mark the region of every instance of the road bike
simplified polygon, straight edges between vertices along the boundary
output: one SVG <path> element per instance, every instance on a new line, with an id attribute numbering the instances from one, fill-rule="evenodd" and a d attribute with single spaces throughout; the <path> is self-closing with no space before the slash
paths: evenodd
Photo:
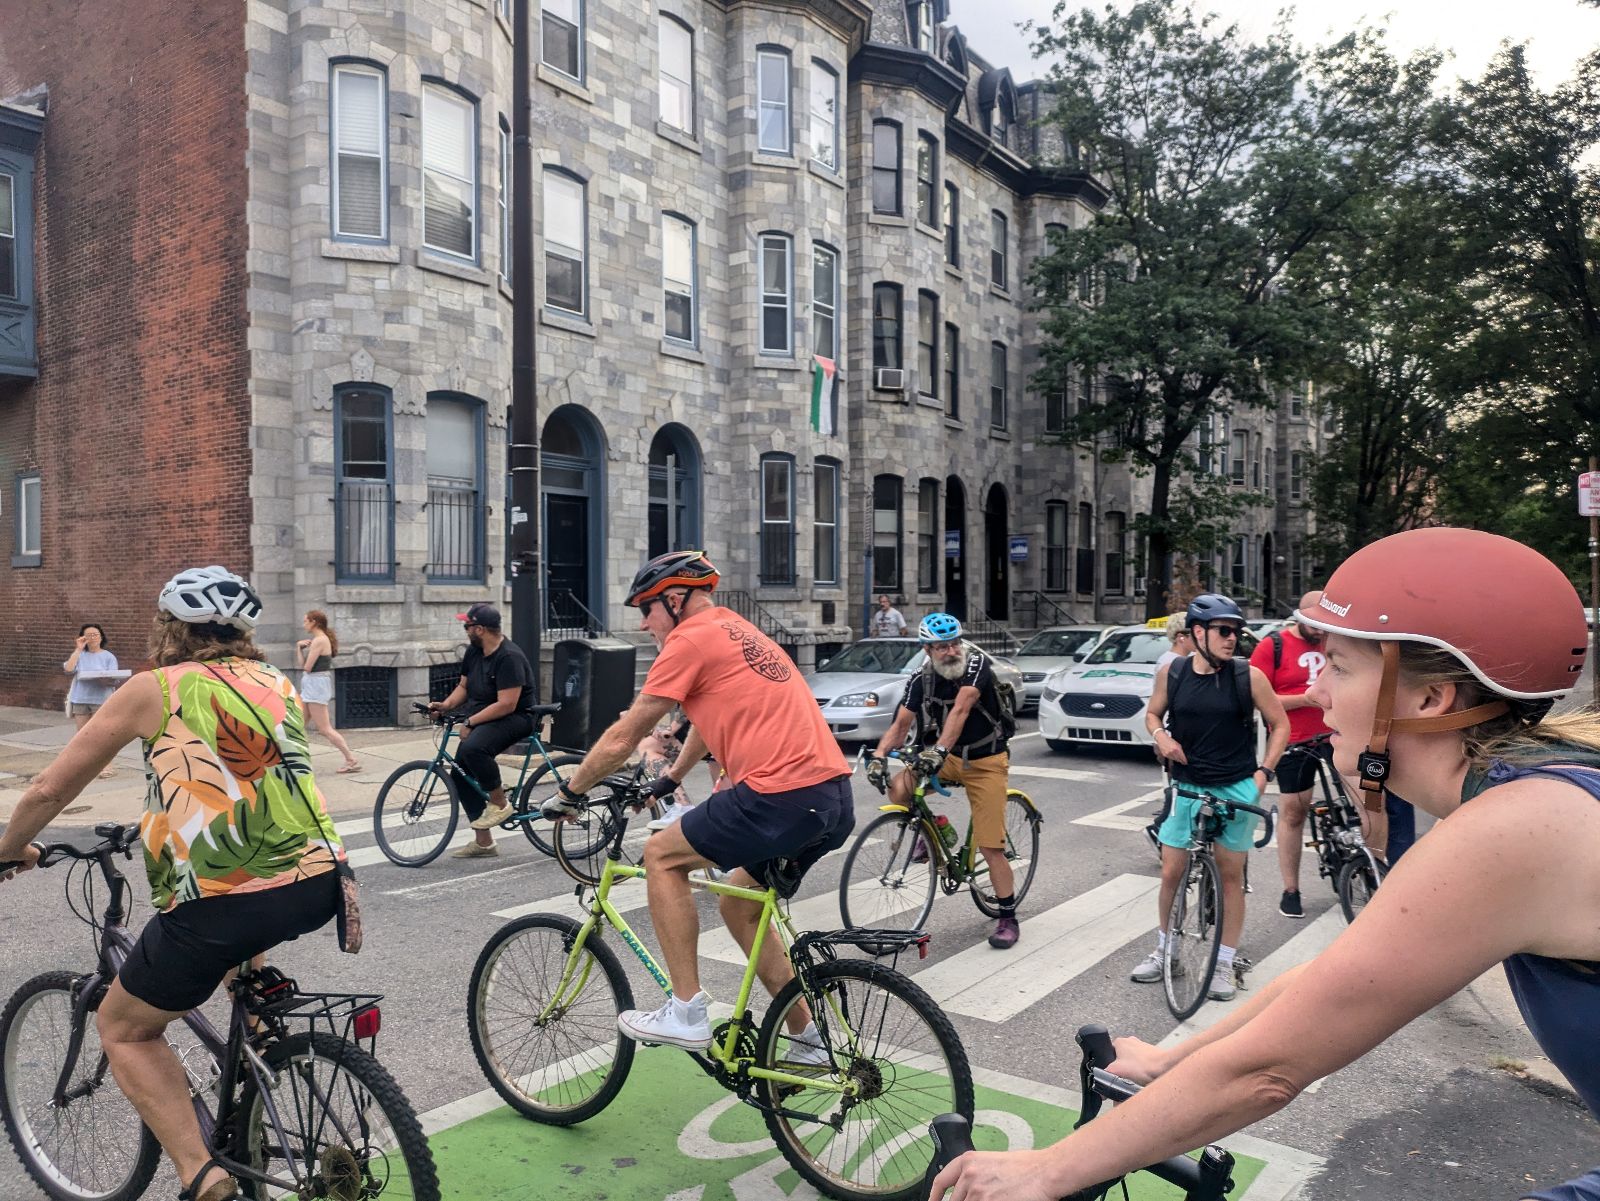
<path id="1" fill-rule="evenodd" d="M 421 867 L 433 861 L 450 845 L 462 811 L 456 781 L 457 762 L 449 746 L 465 716 L 457 713 L 435 715 L 425 704 L 412 704 L 413 711 L 432 718 L 442 727 L 432 760 L 417 759 L 397 767 L 381 787 L 374 806 L 373 821 L 377 844 L 391 861 L 402 866 Z M 513 799 L 514 814 L 499 825 L 501 829 L 519 828 L 531 843 L 545 855 L 554 855 L 554 845 L 545 837 L 549 824 L 539 811 L 543 801 L 552 795 L 583 757 L 569 754 L 552 755 L 534 731 L 526 740 L 522 762 L 515 781 L 505 789 Z M 465 771 L 459 775 L 487 805 L 488 793 Z M 559 711 L 560 703 L 533 706 L 531 711 L 535 719 Z M 536 755 L 542 762 L 529 774 Z"/>
<path id="2" fill-rule="evenodd" d="M 1323 734 L 1288 747 L 1284 759 L 1294 754 L 1310 759 L 1320 788 L 1314 790 L 1308 810 L 1307 846 L 1316 852 L 1320 877 L 1331 881 L 1347 922 L 1353 922 L 1356 914 L 1368 903 L 1386 874 L 1389 866 L 1368 847 L 1363 836 L 1360 811 L 1344 785 L 1342 777 L 1319 751 L 1329 744 L 1331 735 Z"/>
<path id="3" fill-rule="evenodd" d="M 785 860 L 772 887 L 757 890 L 711 880 L 700 885 L 714 894 L 757 902 L 763 910 L 732 1011 L 715 1028 L 707 1050 L 687 1052 L 710 1078 L 762 1113 L 775 1144 L 798 1174 L 825 1195 L 845 1201 L 910 1201 L 917 1196 L 929 1158 L 921 1130 L 935 1114 L 950 1110 L 972 1117 L 975 1098 L 968 1059 L 952 1023 L 923 990 L 888 964 L 839 956 L 840 949 L 887 943 L 925 955 L 929 936 L 901 931 L 861 930 L 797 933 L 785 906 L 799 879 Z M 617 1017 L 635 1004 L 628 977 L 603 933 L 613 931 L 669 996 L 671 982 L 610 899 L 617 882 L 644 878 L 645 869 L 622 862 L 631 791 L 620 786 L 605 796 L 610 834 L 604 863 L 581 920 L 545 912 L 513 920 L 490 937 L 473 970 L 467 999 L 471 1041 L 479 1063 L 498 1095 L 526 1118 L 555 1126 L 573 1125 L 599 1113 L 617 1096 L 632 1066 L 637 1044 L 619 1032 Z M 794 977 L 771 1002 L 758 1025 L 750 1006 L 762 944 L 774 927 L 794 968 Z M 816 1024 L 822 1049 L 789 1033 L 789 1020 L 803 1004 Z"/>
<path id="4" fill-rule="evenodd" d="M 226 1038 L 197 1010 L 181 1019 L 197 1041 L 180 1052 L 206 1148 L 238 1180 L 248 1201 L 320 1197 L 329 1201 L 440 1201 L 432 1154 L 410 1103 L 372 1051 L 381 1026 L 380 995 L 307 992 L 271 966 L 252 971 L 247 964 L 228 986 L 230 1013 Z M 79 886 L 88 910 L 78 909 L 70 873 L 66 891 L 75 915 L 98 931 L 98 964 L 92 972 L 51 971 L 23 983 L 0 1013 L 0 1119 L 26 1173 L 57 1201 L 132 1201 L 144 1194 L 158 1166 L 161 1147 L 114 1082 L 96 1030 L 95 1013 L 135 942 L 127 927 L 129 884 L 112 860 L 141 844 L 137 827 L 106 823 L 93 828 L 99 843 L 87 849 L 61 843 L 41 847 L 40 868 L 66 860 L 86 866 Z M 102 917 L 94 918 L 92 890 L 96 868 L 110 892 Z"/>
<path id="5" fill-rule="evenodd" d="M 1168 915 L 1168 937 L 1162 957 L 1162 978 L 1169 1011 L 1176 1020 L 1183 1021 L 1197 1011 L 1208 995 L 1218 960 L 1223 923 L 1224 905 L 1214 845 L 1235 813 L 1252 813 L 1264 819 L 1264 833 L 1254 844 L 1259 850 L 1271 842 L 1276 812 L 1241 802 L 1224 800 L 1205 793 L 1189 792 L 1180 784 L 1174 786 L 1177 794 L 1201 801 L 1193 821 L 1189 861 L 1183 882 L 1175 894 Z M 1244 987 L 1244 975 L 1251 967 L 1249 960 L 1236 955 L 1233 966 L 1236 987 Z"/>
<path id="6" fill-rule="evenodd" d="M 894 751 L 890 757 L 901 759 L 914 781 L 910 806 L 890 802 L 879 807 L 882 812 L 862 829 L 846 854 L 839 890 L 841 920 L 846 927 L 911 930 L 924 929 L 938 889 L 949 895 L 967 886 L 979 911 L 995 919 L 1002 915 L 992 888 L 988 863 L 975 845 L 974 830 L 970 820 L 964 837 L 958 838 L 930 808 L 926 795 L 930 789 L 947 798 L 951 793 L 935 773 L 928 773 L 917 767 L 914 751 Z M 1027 793 L 1007 788 L 1004 853 L 1014 872 L 1014 903 L 1019 906 L 1029 890 L 1038 862 L 1042 816 Z"/>
<path id="7" fill-rule="evenodd" d="M 1115 1056 L 1111 1037 L 1104 1026 L 1090 1025 L 1080 1028 L 1075 1037 L 1082 1052 L 1080 1067 L 1081 1113 L 1073 1129 L 1080 1128 L 1099 1115 L 1105 1102 L 1122 1103 L 1141 1091 L 1140 1086 L 1107 1071 Z M 1222 1201 L 1233 1188 L 1234 1157 L 1220 1146 L 1206 1146 L 1197 1157 L 1177 1156 L 1140 1170 L 1183 1190 L 1183 1201 Z M 958 1157 L 973 1149 L 970 1122 L 960 1114 L 947 1114 L 934 1119 L 928 1130 L 936 1151 L 924 1183 L 924 1195 L 930 1194 L 935 1176 Z M 1127 1187 L 1123 1176 L 1078 1191 L 1060 1201 L 1103 1201 L 1114 1188 Z"/>

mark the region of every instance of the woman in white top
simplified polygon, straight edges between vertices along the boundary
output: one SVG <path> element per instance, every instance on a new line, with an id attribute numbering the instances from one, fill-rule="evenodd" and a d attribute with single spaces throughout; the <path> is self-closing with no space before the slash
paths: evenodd
<path id="1" fill-rule="evenodd" d="M 359 771 L 361 765 L 352 754 L 346 741 L 335 728 L 329 706 L 333 696 L 333 660 L 337 653 L 337 640 L 328 623 L 327 615 L 322 610 L 313 610 L 306 613 L 302 622 L 310 637 L 296 642 L 301 658 L 299 665 L 302 671 L 299 691 L 312 725 L 344 756 L 345 764 L 336 773 L 347 774 Z"/>
<path id="2" fill-rule="evenodd" d="M 68 710 L 78 728 L 82 729 L 93 715 L 110 697 L 116 686 L 116 680 L 83 678 L 120 670 L 117 657 L 106 648 L 104 631 L 97 623 L 85 623 L 80 629 L 73 651 L 62 667 L 74 677 L 67 698 Z M 115 772 L 109 766 L 98 774 L 102 778 L 110 778 Z"/>
<path id="3" fill-rule="evenodd" d="M 1163 653 L 1157 662 L 1158 672 L 1169 663 L 1177 659 L 1188 656 L 1194 652 L 1194 645 L 1186 627 L 1186 614 L 1177 612 L 1169 617 L 1166 627 L 1166 633 L 1172 644 L 1172 649 Z"/>

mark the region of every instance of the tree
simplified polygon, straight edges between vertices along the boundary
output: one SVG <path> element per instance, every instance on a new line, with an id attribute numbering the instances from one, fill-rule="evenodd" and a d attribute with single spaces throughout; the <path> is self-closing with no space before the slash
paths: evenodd
<path id="1" fill-rule="evenodd" d="M 1148 616 L 1156 616 L 1171 580 L 1173 554 L 1209 551 L 1183 532 L 1208 529 L 1184 511 L 1196 496 L 1176 485 L 1197 467 L 1193 443 L 1197 428 L 1214 413 L 1271 406 L 1273 387 L 1299 378 L 1327 320 L 1320 301 L 1288 286 L 1288 267 L 1338 229 L 1352 205 L 1388 186 L 1421 134 L 1436 58 L 1423 56 L 1401 65 L 1371 34 L 1355 35 L 1316 53 L 1303 52 L 1280 27 L 1261 44 L 1173 0 L 1143 0 L 1124 13 L 1055 10 L 1055 27 L 1036 30 L 1037 52 L 1055 62 L 1050 81 L 1057 103 L 1050 120 L 1109 193 L 1108 203 L 1088 226 L 1059 234 L 1033 277 L 1045 311 L 1039 390 L 1062 391 L 1081 371 L 1107 371 L 1125 382 L 1097 404 L 1080 404 L 1062 436 L 1071 442 L 1110 432 L 1110 452 L 1153 478 L 1150 512 L 1139 519 L 1149 544 Z M 1078 303 L 1078 280 L 1084 274 L 1104 282 L 1097 304 Z"/>

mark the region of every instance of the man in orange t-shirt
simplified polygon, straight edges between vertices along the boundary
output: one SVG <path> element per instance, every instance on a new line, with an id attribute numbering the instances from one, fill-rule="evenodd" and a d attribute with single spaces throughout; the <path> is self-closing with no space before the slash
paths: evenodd
<path id="1" fill-rule="evenodd" d="M 702 1050 L 710 1044 L 709 999 L 699 986 L 698 919 L 689 882 L 689 872 L 711 866 L 731 871 L 730 883 L 747 888 L 777 887 L 790 896 L 811 864 L 844 844 L 855 824 L 849 769 L 812 695 L 790 658 L 755 627 L 711 598 L 720 575 L 701 551 L 679 551 L 656 557 L 639 570 L 626 598 L 660 648 L 638 699 L 599 740 L 543 812 L 557 820 L 579 814 L 584 793 L 625 762 L 638 743 L 677 704 L 692 724 L 682 753 L 652 788 L 670 794 L 709 749 L 732 783 L 647 840 L 644 853 L 649 905 L 674 993 L 658 1011 L 626 1011 L 617 1019 L 622 1033 L 639 1040 Z M 792 1044 L 782 1056 L 792 1062 L 824 1062 L 826 1053 L 802 1001 L 787 1014 Z M 720 909 L 730 931 L 747 953 L 759 926 L 761 905 L 724 895 Z M 794 976 L 775 931 L 768 931 L 756 969 L 763 983 L 774 996 Z"/>

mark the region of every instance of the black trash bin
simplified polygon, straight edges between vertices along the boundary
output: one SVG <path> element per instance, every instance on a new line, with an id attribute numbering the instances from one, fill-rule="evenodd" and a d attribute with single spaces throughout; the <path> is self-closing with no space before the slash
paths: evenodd
<path id="1" fill-rule="evenodd" d="M 606 638 L 558 640 L 553 649 L 552 699 L 563 705 L 552 721 L 551 742 L 557 747 L 574 751 L 587 751 L 610 724 L 631 705 L 633 699 L 636 651 L 633 645 L 619 640 Z"/>

